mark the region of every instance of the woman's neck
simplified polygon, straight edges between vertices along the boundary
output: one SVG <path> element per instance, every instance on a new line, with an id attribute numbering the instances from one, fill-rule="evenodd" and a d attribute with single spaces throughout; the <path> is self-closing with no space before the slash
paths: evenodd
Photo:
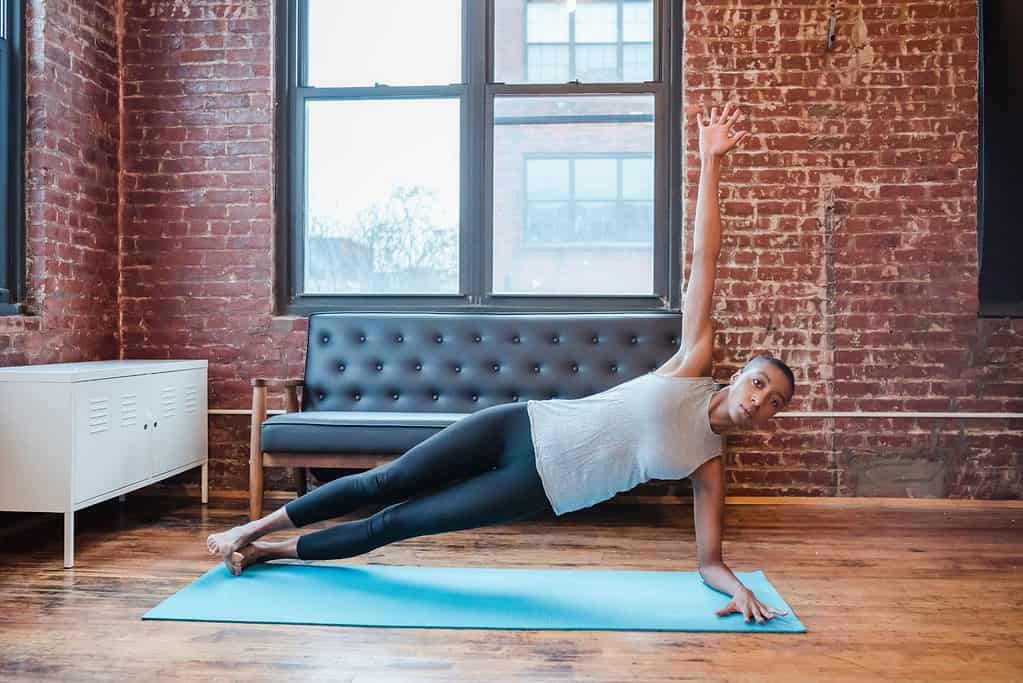
<path id="1" fill-rule="evenodd" d="M 713 431 L 718 434 L 723 434 L 735 430 L 735 425 L 728 413 L 727 406 L 727 402 L 731 387 L 726 385 L 725 387 L 717 391 L 712 395 L 708 409 L 710 425 Z"/>

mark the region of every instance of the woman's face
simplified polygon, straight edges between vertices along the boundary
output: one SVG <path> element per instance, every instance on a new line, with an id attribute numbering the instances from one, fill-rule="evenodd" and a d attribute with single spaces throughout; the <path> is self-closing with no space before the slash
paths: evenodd
<path id="1" fill-rule="evenodd" d="M 774 415 L 787 407 L 793 388 L 783 372 L 769 363 L 757 363 L 745 371 L 734 376 L 729 394 L 729 413 L 732 420 L 738 427 L 756 428 L 765 425 Z"/>

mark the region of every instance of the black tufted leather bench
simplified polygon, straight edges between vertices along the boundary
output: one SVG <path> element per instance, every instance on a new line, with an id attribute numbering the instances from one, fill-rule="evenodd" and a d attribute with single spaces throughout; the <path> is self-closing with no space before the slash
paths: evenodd
<path id="1" fill-rule="evenodd" d="M 250 515 L 254 520 L 262 515 L 263 467 L 294 467 L 299 495 L 305 493 L 304 467 L 368 468 L 389 461 L 465 415 L 496 404 L 548 398 L 575 398 L 596 393 L 656 368 L 678 351 L 682 317 L 678 313 L 520 314 L 373 313 L 318 313 L 309 317 L 304 379 L 284 380 L 254 378 L 250 465 Z M 266 387 L 284 387 L 288 412 L 266 419 Z M 297 388 L 303 387 L 300 406 Z"/>

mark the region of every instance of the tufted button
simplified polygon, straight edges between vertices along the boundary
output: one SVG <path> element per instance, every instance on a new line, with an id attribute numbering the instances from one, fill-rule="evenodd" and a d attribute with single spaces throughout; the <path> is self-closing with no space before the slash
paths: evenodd
<path id="1" fill-rule="evenodd" d="M 422 367 L 420 363 L 416 363 L 415 367 L 416 371 L 421 371 Z"/>
<path id="2" fill-rule="evenodd" d="M 633 336 L 632 338 L 631 336 L 630 343 L 632 344 L 636 344 L 638 340 L 637 341 L 637 337 Z"/>
<path id="3" fill-rule="evenodd" d="M 481 342 L 481 338 L 478 334 L 474 337 L 474 341 L 477 343 Z"/>
<path id="4" fill-rule="evenodd" d="M 319 392 L 318 397 L 319 400 L 323 400 L 325 397 L 326 396 L 322 393 L 320 393 Z"/>
<path id="5" fill-rule="evenodd" d="M 493 364 L 492 368 L 494 372 L 498 372 L 500 368 L 499 364 L 495 364 L 497 363 Z"/>
<path id="6" fill-rule="evenodd" d="M 361 400 L 361 394 L 357 393 L 355 393 L 353 397 L 355 401 Z"/>
<path id="7" fill-rule="evenodd" d="M 598 338 L 597 336 L 593 336 L 591 339 L 591 342 L 595 344 L 599 343 L 598 342 Z"/>
<path id="8" fill-rule="evenodd" d="M 572 372 L 577 373 L 579 368 L 578 369 L 578 365 L 574 364 L 571 366 Z"/>
<path id="9" fill-rule="evenodd" d="M 396 338 L 396 342 L 398 343 L 402 343 L 403 341 L 403 337 L 402 335 L 398 335 Z"/>
<path id="10" fill-rule="evenodd" d="M 556 394 L 551 394 L 549 398 L 552 399 L 554 399 L 556 396 Z"/>
<path id="11" fill-rule="evenodd" d="M 471 400 L 475 402 L 476 401 L 478 401 L 478 395 L 474 394 L 471 396 Z"/>
<path id="12" fill-rule="evenodd" d="M 513 394 L 511 398 L 513 402 L 517 402 L 520 396 Z"/>
<path id="13" fill-rule="evenodd" d="M 391 395 L 394 400 L 398 400 L 399 399 L 399 395 L 398 393 L 395 393 Z"/>
<path id="14" fill-rule="evenodd" d="M 323 335 L 322 341 L 323 343 L 327 343 L 329 341 L 329 337 L 325 335 L 324 337 Z"/>
<path id="15" fill-rule="evenodd" d="M 379 363 L 376 364 L 376 368 L 378 371 L 382 371 L 383 366 Z"/>
<path id="16" fill-rule="evenodd" d="M 618 369 L 618 367 L 616 364 L 612 364 L 614 365 L 611 365 L 610 369 L 612 373 L 617 373 Z"/>
<path id="17" fill-rule="evenodd" d="M 454 369 L 456 373 L 460 373 L 461 371 L 461 367 L 459 366 L 455 366 Z"/>
<path id="18" fill-rule="evenodd" d="M 365 342 L 366 341 L 366 337 L 364 335 L 360 335 L 359 337 L 359 341 L 361 342 Z"/>
<path id="19" fill-rule="evenodd" d="M 440 335 L 438 335 L 435 339 L 437 343 L 442 343 L 443 341 L 443 337 Z"/>
<path id="20" fill-rule="evenodd" d="M 339 364 L 338 368 L 341 372 L 345 371 L 345 366 L 342 362 L 342 364 Z"/>
<path id="21" fill-rule="evenodd" d="M 560 343 L 560 338 L 556 335 L 552 337 L 552 341 L 555 345 L 556 344 Z"/>
<path id="22" fill-rule="evenodd" d="M 519 336 L 517 335 L 513 337 L 513 343 L 517 344 L 521 341 Z"/>
<path id="23" fill-rule="evenodd" d="M 671 343 L 673 344 L 677 344 L 678 342 L 678 341 L 677 337 L 673 336 L 672 338 L 671 336 Z"/>
<path id="24" fill-rule="evenodd" d="M 537 365 L 536 364 L 533 368 L 534 373 L 539 373 L 540 371 L 540 367 Z"/>
<path id="25" fill-rule="evenodd" d="M 432 399 L 436 401 L 437 399 L 438 401 L 439 396 L 437 393 L 433 393 L 432 395 Z"/>

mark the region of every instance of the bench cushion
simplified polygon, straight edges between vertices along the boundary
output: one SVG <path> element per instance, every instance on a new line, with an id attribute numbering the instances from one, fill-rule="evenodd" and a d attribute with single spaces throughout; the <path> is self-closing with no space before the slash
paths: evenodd
<path id="1" fill-rule="evenodd" d="M 261 431 L 261 443 L 263 452 L 389 454 L 402 453 L 464 416 L 456 413 L 429 413 L 348 411 L 314 411 L 275 415 L 264 421 Z"/>

